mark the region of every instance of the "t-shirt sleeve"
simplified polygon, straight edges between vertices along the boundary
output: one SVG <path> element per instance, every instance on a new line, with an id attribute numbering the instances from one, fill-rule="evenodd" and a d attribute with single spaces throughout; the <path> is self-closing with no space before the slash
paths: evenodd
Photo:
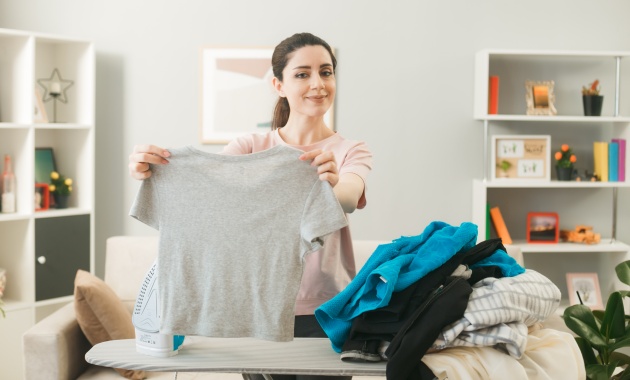
<path id="1" fill-rule="evenodd" d="M 365 207 L 367 203 L 366 198 L 367 178 L 372 168 L 372 153 L 364 142 L 358 142 L 353 147 L 349 149 L 339 170 L 339 175 L 341 176 L 347 173 L 352 173 L 357 175 L 364 181 L 364 190 L 357 205 L 357 209 L 361 209 Z"/>
<path id="2" fill-rule="evenodd" d="M 234 155 L 239 155 L 248 154 L 252 153 L 253 147 L 253 140 L 252 136 L 248 134 L 236 138 L 230 141 L 219 154 Z"/>
<path id="3" fill-rule="evenodd" d="M 156 182 L 155 175 L 154 175 L 142 181 L 133 204 L 130 211 L 130 216 L 131 216 L 140 221 L 157 230 L 159 230 L 159 202 Z"/>
<path id="4" fill-rule="evenodd" d="M 328 182 L 317 180 L 313 186 L 309 195 L 306 201 L 301 223 L 301 233 L 303 241 L 303 246 L 302 255 L 313 251 L 322 248 L 326 236 L 348 225 L 345 214 L 334 193 L 332 188 Z"/>

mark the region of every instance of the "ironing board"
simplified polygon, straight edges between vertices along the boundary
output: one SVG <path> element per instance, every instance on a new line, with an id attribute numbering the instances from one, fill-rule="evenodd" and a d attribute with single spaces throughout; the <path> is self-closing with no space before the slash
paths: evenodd
<path id="1" fill-rule="evenodd" d="M 267 379 L 272 379 L 271 374 L 317 375 L 330 376 L 385 376 L 386 362 L 366 363 L 344 362 L 332 348 L 329 340 L 325 338 L 296 338 L 290 342 L 272 342 L 249 338 L 223 338 L 187 337 L 176 356 L 166 358 L 154 357 L 138 353 L 133 339 L 107 341 L 93 346 L 86 354 L 85 358 L 88 363 L 108 367 L 139 370 L 169 372 L 207 372 L 230 373 L 255 374 L 262 374 Z"/>

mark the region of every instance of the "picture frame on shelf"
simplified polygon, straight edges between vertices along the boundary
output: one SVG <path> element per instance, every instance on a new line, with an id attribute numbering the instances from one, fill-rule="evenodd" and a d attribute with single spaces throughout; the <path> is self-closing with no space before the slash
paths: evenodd
<path id="1" fill-rule="evenodd" d="M 559 217 L 557 213 L 553 212 L 529 212 L 527 215 L 527 229 L 526 234 L 528 243 L 549 243 L 551 244 L 558 243 L 559 239 Z"/>
<path id="2" fill-rule="evenodd" d="M 43 102 L 41 93 L 39 89 L 35 87 L 34 92 L 34 106 L 33 123 L 48 123 L 48 119 L 46 109 Z"/>
<path id="3" fill-rule="evenodd" d="M 526 115 L 556 115 L 557 111 L 555 107 L 555 95 L 554 91 L 555 81 L 533 81 L 529 80 L 525 82 L 526 94 L 526 104 L 527 106 Z"/>
<path id="4" fill-rule="evenodd" d="M 52 171 L 57 171 L 53 148 L 49 147 L 36 147 L 35 150 L 35 183 L 50 183 L 50 175 Z"/>
<path id="5" fill-rule="evenodd" d="M 225 144 L 237 137 L 247 133 L 265 132 L 271 130 L 273 112 L 279 96 L 272 83 L 274 77 L 271 65 L 272 47 L 202 47 L 201 52 L 200 140 L 202 144 Z M 334 104 L 324 117 L 327 126 L 334 130 L 333 117 Z"/>
<path id="6" fill-rule="evenodd" d="M 568 292 L 570 305 L 582 304 L 594 310 L 601 310 L 604 308 L 597 272 L 588 273 L 567 273 L 566 275 Z"/>
<path id="7" fill-rule="evenodd" d="M 57 171 L 53 148 L 49 147 L 35 147 L 35 184 L 49 184 L 51 180 L 50 175 L 52 171 Z M 47 202 L 48 208 L 54 206 L 54 197 L 48 192 Z"/>
<path id="8" fill-rule="evenodd" d="M 50 209 L 50 199 L 49 184 L 45 183 L 35 183 L 35 198 L 34 205 L 35 211 L 44 211 Z"/>
<path id="9" fill-rule="evenodd" d="M 550 181 L 550 171 L 551 167 L 550 158 L 550 145 L 551 139 L 550 135 L 493 135 L 491 146 L 491 180 L 537 180 Z"/>

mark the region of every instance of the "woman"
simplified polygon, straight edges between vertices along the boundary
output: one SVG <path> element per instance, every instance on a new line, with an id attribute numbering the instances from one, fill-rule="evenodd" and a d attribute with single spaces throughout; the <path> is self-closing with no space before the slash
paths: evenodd
<path id="1" fill-rule="evenodd" d="M 365 206 L 365 180 L 371 169 L 372 155 L 363 142 L 346 140 L 325 125 L 324 116 L 333 104 L 336 91 L 336 60 L 330 46 L 323 40 L 309 33 L 300 33 L 283 40 L 274 50 L 272 58 L 273 85 L 279 96 L 274 112 L 271 131 L 264 134 L 252 134 L 239 137 L 227 145 L 221 153 L 235 155 L 252 153 L 268 149 L 280 144 L 289 145 L 306 152 L 300 156 L 300 160 L 309 160 L 317 167 L 320 179 L 330 183 L 344 211 L 350 213 Z M 343 289 L 356 274 L 349 227 L 346 227 L 328 236 L 322 249 L 306 256 L 303 276 L 295 307 L 295 337 L 326 337 L 314 316 L 315 309 Z M 129 158 L 130 175 L 137 180 L 151 177 L 150 164 L 168 164 L 169 152 L 157 146 L 137 145 Z M 273 375 L 276 380 L 339 379 L 350 379 L 350 377 L 284 376 Z M 254 379 L 263 379 L 255 374 Z"/>

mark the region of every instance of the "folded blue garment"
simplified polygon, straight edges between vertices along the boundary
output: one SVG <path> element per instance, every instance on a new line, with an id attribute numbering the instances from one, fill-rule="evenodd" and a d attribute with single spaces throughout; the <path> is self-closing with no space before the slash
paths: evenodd
<path id="1" fill-rule="evenodd" d="M 496 266 L 500 268 L 502 273 L 504 277 L 513 277 L 520 274 L 524 273 L 525 269 L 517 263 L 515 259 L 502 250 L 497 250 L 494 254 L 470 266 L 473 269 L 478 267 L 487 266 Z"/>
<path id="2" fill-rule="evenodd" d="M 342 292 L 315 310 L 315 316 L 330 339 L 334 350 L 339 352 L 348 336 L 353 319 L 364 312 L 376 309 L 388 305 L 393 292 L 403 290 L 443 264 L 459 252 L 468 250 L 476 244 L 478 228 L 474 223 L 463 222 L 459 227 L 450 225 L 444 222 L 434 221 L 428 225 L 420 235 L 400 238 L 391 243 L 379 245 L 354 279 Z"/>

